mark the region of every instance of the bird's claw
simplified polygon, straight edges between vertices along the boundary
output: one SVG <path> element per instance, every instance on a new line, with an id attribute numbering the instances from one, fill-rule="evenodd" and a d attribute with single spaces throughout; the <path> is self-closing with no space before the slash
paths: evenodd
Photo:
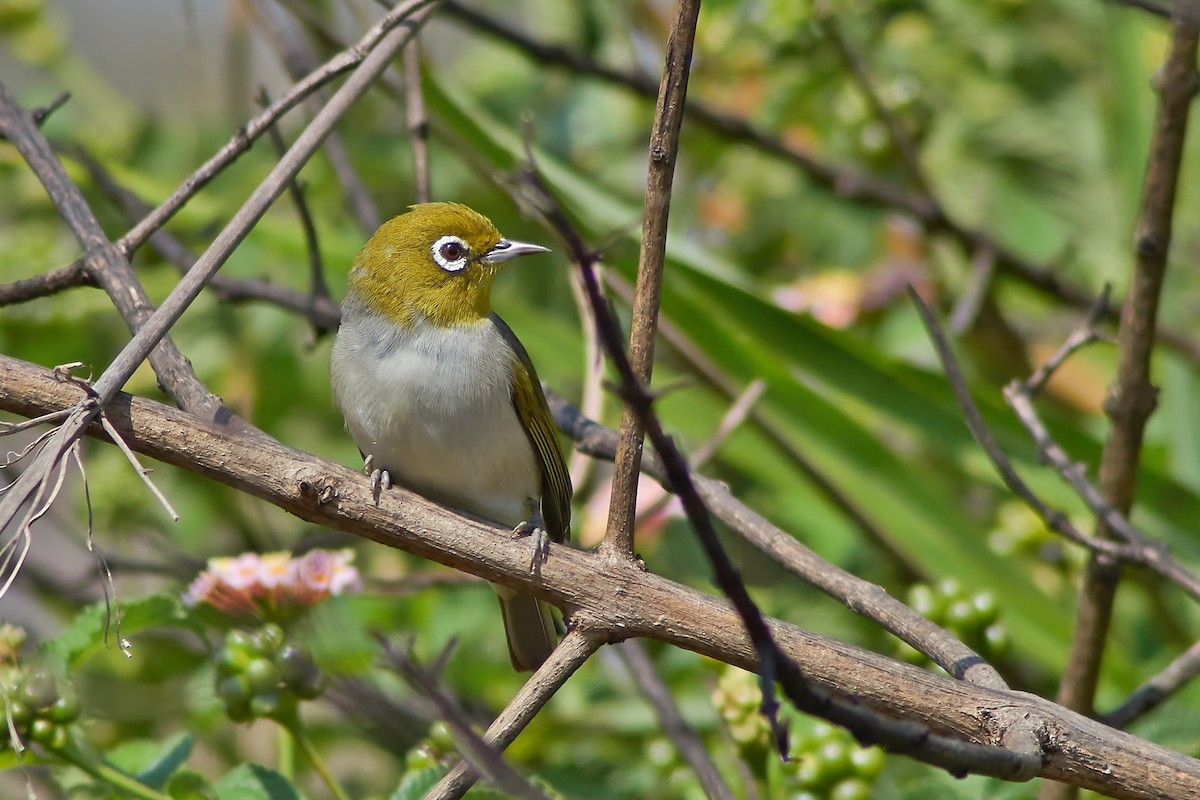
<path id="1" fill-rule="evenodd" d="M 374 468 L 374 456 L 368 455 L 364 461 L 363 471 L 370 475 L 370 485 L 372 496 L 376 505 L 378 505 L 380 500 L 381 492 L 390 488 L 392 484 L 390 473 L 384 469 Z"/>
<path id="2" fill-rule="evenodd" d="M 549 553 L 550 538 L 548 532 L 535 522 L 523 521 L 513 529 L 514 538 L 518 537 L 529 536 L 532 546 L 532 555 L 530 565 L 531 572 L 536 572 L 538 567 L 547 560 Z"/>

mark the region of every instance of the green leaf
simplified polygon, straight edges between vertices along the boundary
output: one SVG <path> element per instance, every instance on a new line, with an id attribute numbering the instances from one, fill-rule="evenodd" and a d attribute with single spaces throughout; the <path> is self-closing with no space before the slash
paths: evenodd
<path id="1" fill-rule="evenodd" d="M 163 790 L 174 800 L 217 800 L 218 796 L 216 790 L 203 774 L 192 770 L 179 770 L 170 775 Z"/>
<path id="2" fill-rule="evenodd" d="M 303 800 L 303 794 L 281 774 L 262 765 L 251 763 L 244 763 L 227 773 L 215 786 L 217 800 Z"/>
<path id="3" fill-rule="evenodd" d="M 400 783 L 391 796 L 389 800 L 419 800 L 448 772 L 448 768 L 441 765 L 432 765 L 407 772 L 403 776 Z"/>
<path id="4" fill-rule="evenodd" d="M 156 789 L 161 789 L 176 770 L 184 764 L 191 753 L 194 742 L 193 737 L 187 733 L 180 733 L 173 737 L 163 744 L 156 757 L 138 771 L 135 776 L 137 780 Z"/>
<path id="5" fill-rule="evenodd" d="M 120 603 L 121 616 L 119 632 L 115 622 L 115 608 L 100 602 L 88 607 L 79 613 L 63 633 L 43 645 L 44 652 L 64 670 L 73 671 L 95 650 L 103 646 L 117 646 L 116 635 L 127 638 L 147 629 L 168 626 L 182 626 L 193 627 L 179 597 L 165 594 L 158 594 Z"/>

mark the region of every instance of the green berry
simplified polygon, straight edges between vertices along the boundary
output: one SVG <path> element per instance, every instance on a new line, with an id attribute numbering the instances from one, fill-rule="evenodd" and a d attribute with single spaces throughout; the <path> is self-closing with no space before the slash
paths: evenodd
<path id="1" fill-rule="evenodd" d="M 46 708 L 55 702 L 58 697 L 58 688 L 55 679 L 49 673 L 41 672 L 31 676 L 24 687 L 22 699 L 33 708 L 38 709 Z"/>
<path id="2" fill-rule="evenodd" d="M 275 662 L 284 683 L 299 696 L 305 696 L 305 691 L 310 691 L 314 688 L 321 689 L 323 683 L 320 671 L 311 655 L 306 651 L 291 645 L 287 645 L 282 648 L 275 658 Z"/>
<path id="3" fill-rule="evenodd" d="M 914 584 L 908 592 L 908 605 L 919 614 L 934 622 L 938 622 L 943 614 L 945 606 L 942 598 L 934 592 L 932 588 L 925 584 Z"/>
<path id="4" fill-rule="evenodd" d="M 840 741 L 828 741 L 817 750 L 814 759 L 824 762 L 824 769 L 831 779 L 835 779 L 848 775 L 853 771 L 850 756 L 851 745 L 845 739 Z"/>
<path id="5" fill-rule="evenodd" d="M 795 774 L 796 783 L 800 788 L 811 790 L 818 793 L 829 785 L 834 777 L 830 773 L 825 762 L 809 755 L 800 763 Z"/>
<path id="6" fill-rule="evenodd" d="M 271 658 L 280 649 L 286 637 L 281 627 L 273 623 L 267 623 L 254 634 L 253 641 L 255 654 Z"/>
<path id="7" fill-rule="evenodd" d="M 961 584 L 956 578 L 947 578 L 938 582 L 934 590 L 944 598 L 952 601 L 963 597 L 965 593 Z"/>
<path id="8" fill-rule="evenodd" d="M 255 695 L 250 701 L 249 706 L 251 714 L 256 717 L 269 717 L 275 715 L 281 709 L 281 698 L 280 693 L 276 691 Z"/>
<path id="9" fill-rule="evenodd" d="M 230 632 L 227 636 L 225 642 L 225 649 L 234 653 L 245 654 L 248 658 L 253 656 L 253 652 L 255 647 L 253 635 L 246 631 L 238 629 Z"/>
<path id="10" fill-rule="evenodd" d="M 829 800 L 870 800 L 871 794 L 871 787 L 869 783 L 857 778 L 848 778 L 837 783 L 828 794 Z"/>
<path id="11" fill-rule="evenodd" d="M 219 650 L 217 660 L 217 671 L 223 677 L 241 673 L 254 658 L 248 649 L 249 641 L 233 643 L 232 636 L 226 640 L 225 646 Z"/>
<path id="12" fill-rule="evenodd" d="M 984 632 L 984 639 L 991 653 L 995 655 L 1001 655 L 1008 651 L 1010 643 L 1009 637 L 1006 629 L 1002 624 L 994 623 L 986 628 Z"/>
<path id="13" fill-rule="evenodd" d="M 52 721 L 42 718 L 38 718 L 32 721 L 30 728 L 30 738 L 37 742 L 44 744 L 49 744 L 53 741 L 55 729 L 58 727 Z"/>
<path id="14" fill-rule="evenodd" d="M 951 603 L 946 609 L 944 619 L 945 625 L 960 632 L 976 628 L 977 617 L 975 607 L 969 599 L 959 599 Z"/>
<path id="15" fill-rule="evenodd" d="M 18 700 L 13 700 L 8 703 L 8 712 L 16 725 L 21 726 L 28 724 L 34 718 L 33 710 L 29 704 Z"/>
<path id="16" fill-rule="evenodd" d="M 995 597 L 991 592 L 983 592 L 974 596 L 971 602 L 974 607 L 976 616 L 980 625 L 988 625 L 992 623 L 997 619 L 999 612 L 999 607 Z"/>
<path id="17" fill-rule="evenodd" d="M 882 770 L 886 760 L 886 754 L 884 750 L 878 747 L 871 747 L 867 748 L 856 748 L 851 754 L 851 762 L 858 777 L 868 780 L 874 780 Z"/>
<path id="18" fill-rule="evenodd" d="M 258 658 L 249 662 L 242 672 L 252 692 L 259 694 L 273 691 L 279 688 L 280 680 L 280 671 L 273 662 L 265 658 Z"/>
<path id="19" fill-rule="evenodd" d="M 55 722 L 62 723 L 68 723 L 73 721 L 78 718 L 80 711 L 79 703 L 73 695 L 64 694 L 57 699 L 50 708 L 49 713 L 49 718 Z"/>
<path id="20" fill-rule="evenodd" d="M 245 675 L 237 675 L 222 679 L 217 683 L 216 694 L 225 704 L 229 708 L 248 704 L 253 692 Z"/>

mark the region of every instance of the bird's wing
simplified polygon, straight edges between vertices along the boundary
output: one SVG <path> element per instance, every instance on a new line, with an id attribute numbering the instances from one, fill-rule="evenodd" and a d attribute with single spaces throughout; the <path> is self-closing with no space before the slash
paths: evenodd
<path id="1" fill-rule="evenodd" d="M 505 322 L 493 313 L 492 319 L 513 353 L 513 404 L 529 439 L 542 475 L 542 512 L 548 535 L 556 541 L 566 541 L 569 537 L 572 487 L 564 458 L 558 443 L 556 427 L 535 369 L 523 346 Z"/>

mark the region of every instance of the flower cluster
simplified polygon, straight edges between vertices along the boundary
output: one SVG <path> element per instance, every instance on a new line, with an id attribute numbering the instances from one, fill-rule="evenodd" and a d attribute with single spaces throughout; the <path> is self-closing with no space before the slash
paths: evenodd
<path id="1" fill-rule="evenodd" d="M 350 550 L 334 551 L 315 549 L 296 559 L 288 552 L 277 552 L 264 554 L 246 553 L 236 557 L 211 559 L 206 570 L 195 579 L 183 597 L 188 607 L 206 603 L 230 617 L 263 617 L 277 619 L 290 616 L 330 596 L 361 590 L 361 584 L 358 572 L 352 564 L 354 553 Z"/>

